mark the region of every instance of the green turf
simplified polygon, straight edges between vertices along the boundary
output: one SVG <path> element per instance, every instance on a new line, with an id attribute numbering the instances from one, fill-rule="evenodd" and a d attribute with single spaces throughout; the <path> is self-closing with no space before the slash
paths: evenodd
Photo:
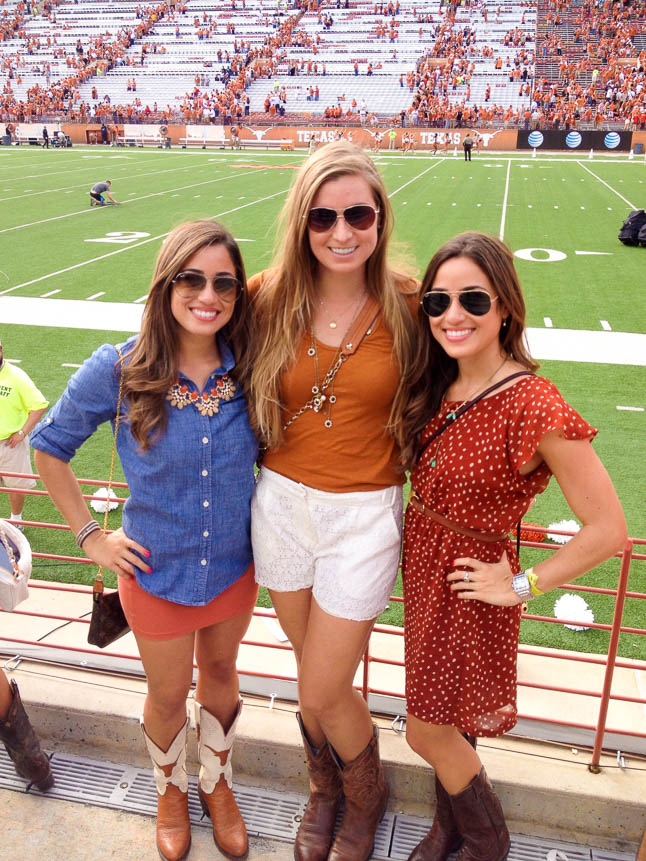
<path id="1" fill-rule="evenodd" d="M 0 149 L 0 294 L 37 297 L 58 289 L 52 298 L 84 300 L 102 290 L 105 295 L 93 301 L 99 326 L 102 302 L 134 302 L 146 294 L 154 260 L 164 235 L 175 225 L 190 218 L 218 217 L 241 241 L 248 274 L 267 266 L 276 237 L 276 218 L 302 153 L 227 153 L 208 151 L 76 148 L 60 151 L 23 147 Z M 646 305 L 642 297 L 646 250 L 623 247 L 616 238 L 627 212 L 646 203 L 646 169 L 642 160 L 630 162 L 624 157 L 591 160 L 572 157 L 540 158 L 517 154 L 484 154 L 469 164 L 454 158 L 379 156 L 378 160 L 396 216 L 394 259 L 419 276 L 437 246 L 461 230 L 476 229 L 499 235 L 504 222 L 504 237 L 512 249 L 549 249 L 566 255 L 561 261 L 545 262 L 546 251 L 533 251 L 533 260 L 516 259 L 528 301 L 528 325 L 542 328 L 548 316 L 555 328 L 600 330 L 602 319 L 616 332 L 646 332 Z M 646 537 L 641 466 L 646 459 L 645 413 L 616 410 L 618 403 L 644 408 L 645 367 L 550 361 L 540 370 L 557 384 L 565 396 L 600 432 L 594 445 L 606 465 L 624 504 L 631 535 Z M 72 370 L 62 364 L 79 364 L 101 343 L 123 341 L 128 333 L 1 324 L 6 357 L 17 359 L 52 402 L 60 394 Z M 608 636 L 603 632 L 574 633 L 560 626 L 523 622 L 523 641 L 583 651 L 605 651 Z M 105 427 L 79 451 L 74 465 L 77 475 L 94 478 L 107 477 L 111 443 L 109 428 Z M 528 520 L 545 525 L 572 515 L 554 482 L 531 510 Z M 34 550 L 77 555 L 70 533 L 27 530 Z M 34 577 L 90 582 L 89 567 L 36 560 Z M 120 207 L 89 208 L 87 191 L 95 181 L 109 177 Z M 615 586 L 619 566 L 613 560 L 585 577 L 582 583 Z M 62 522 L 48 501 L 32 497 L 26 506 L 25 517 Z M 600 622 L 610 622 L 615 602 L 606 596 L 585 595 Z M 626 656 L 646 658 L 646 638 L 623 635 L 620 650 Z M 646 593 L 646 568 L 634 562 L 629 587 Z M 624 624 L 640 626 L 639 601 L 627 602 Z M 531 611 L 551 616 L 555 594 L 533 602 Z M 394 603 L 381 620 L 401 625 L 402 605 Z M 522 558 L 528 564 L 541 558 L 540 551 L 526 550 Z M 576 255 L 576 251 L 605 252 L 608 256 Z M 8 502 L 0 496 L 0 512 L 8 512 Z M 119 512 L 110 516 L 110 526 L 119 525 Z M 126 239 L 124 243 L 87 240 Z"/>

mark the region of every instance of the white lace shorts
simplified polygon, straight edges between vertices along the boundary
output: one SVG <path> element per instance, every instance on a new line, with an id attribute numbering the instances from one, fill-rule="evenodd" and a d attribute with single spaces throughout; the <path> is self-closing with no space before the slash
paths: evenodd
<path id="1" fill-rule="evenodd" d="M 318 490 L 296 482 L 263 467 L 252 499 L 251 514 L 251 530 L 256 580 L 261 585 L 281 593 L 311 588 L 317 604 L 330 615 L 357 621 L 374 619 L 387 607 L 400 562 L 402 526 L 402 486 L 393 486 L 379 491 L 335 493 Z"/>

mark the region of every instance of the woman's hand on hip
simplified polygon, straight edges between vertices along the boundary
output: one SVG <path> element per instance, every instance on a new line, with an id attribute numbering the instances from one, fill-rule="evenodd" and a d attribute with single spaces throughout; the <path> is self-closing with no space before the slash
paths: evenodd
<path id="1" fill-rule="evenodd" d="M 470 600 L 474 599 L 498 606 L 513 606 L 518 604 L 522 601 L 512 588 L 512 573 L 505 550 L 499 560 L 495 563 L 487 563 L 471 558 L 464 557 L 455 559 L 453 565 L 461 570 L 454 570 L 447 577 L 451 591 L 456 592 L 459 599 Z"/>
<path id="2" fill-rule="evenodd" d="M 150 557 L 149 551 L 141 545 L 127 536 L 121 527 L 109 534 L 105 534 L 98 530 L 91 533 L 83 543 L 83 549 L 91 560 L 98 565 L 111 570 L 120 576 L 128 578 L 135 575 L 135 567 L 149 574 L 153 571 L 140 557 Z"/>

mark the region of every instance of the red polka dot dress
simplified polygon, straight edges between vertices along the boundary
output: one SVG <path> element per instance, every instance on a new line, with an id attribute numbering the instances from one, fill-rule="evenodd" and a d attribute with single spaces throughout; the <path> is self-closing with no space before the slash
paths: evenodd
<path id="1" fill-rule="evenodd" d="M 509 730 L 516 722 L 516 661 L 521 606 L 500 607 L 475 600 L 461 600 L 450 590 L 446 578 L 456 557 L 471 557 L 487 562 L 497 562 L 506 548 L 514 574 L 521 570 L 511 538 L 491 544 L 450 531 L 409 506 L 406 513 L 403 571 L 405 622 L 406 695 L 408 712 L 424 722 L 456 726 L 474 736 L 495 737 Z M 559 428 L 567 439 L 592 439 L 597 432 L 566 403 L 554 385 L 544 378 L 529 376 L 477 403 L 429 445 L 411 476 L 412 486 L 426 507 L 457 524 L 491 535 L 507 534 L 526 513 L 536 495 L 546 489 L 552 474 L 545 462 L 525 477 L 517 471 L 535 454 L 542 435 Z M 445 401 L 422 435 L 424 442 L 460 404 Z"/>

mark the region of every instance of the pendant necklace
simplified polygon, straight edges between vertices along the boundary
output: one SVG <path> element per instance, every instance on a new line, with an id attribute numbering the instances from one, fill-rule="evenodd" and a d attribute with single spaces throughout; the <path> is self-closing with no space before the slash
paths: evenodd
<path id="1" fill-rule="evenodd" d="M 356 313 L 364 298 L 366 292 L 364 288 L 359 295 L 356 306 L 354 308 L 354 315 L 351 322 L 353 322 L 356 317 Z M 319 298 L 319 302 L 322 310 L 325 314 L 327 318 L 330 316 L 323 298 Z M 328 327 L 334 330 L 338 325 L 337 319 L 332 319 L 327 323 Z M 347 308 L 342 312 L 341 316 L 347 312 Z"/>
<path id="2" fill-rule="evenodd" d="M 503 361 L 485 381 L 477 386 L 455 409 L 447 413 L 447 420 L 455 421 L 458 411 L 464 406 L 493 380 L 493 379 L 507 362 L 509 357 L 505 357 Z M 438 443 L 430 463 L 430 467 L 434 468 L 438 465 L 440 453 L 444 439 L 444 433 L 438 438 Z M 443 404 L 445 401 L 445 397 L 443 397 Z"/>

